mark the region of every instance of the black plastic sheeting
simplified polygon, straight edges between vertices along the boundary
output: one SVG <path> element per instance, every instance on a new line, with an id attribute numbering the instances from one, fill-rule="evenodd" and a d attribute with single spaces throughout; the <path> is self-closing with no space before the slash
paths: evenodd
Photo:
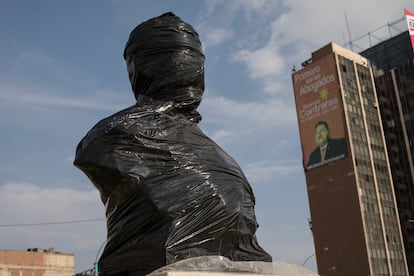
<path id="1" fill-rule="evenodd" d="M 271 261 L 271 257 L 259 246 L 255 234 L 257 227 L 254 210 L 255 199 L 251 187 L 237 163 L 215 143 L 205 135 L 196 124 L 202 119 L 197 111 L 204 89 L 204 57 L 197 31 L 170 12 L 138 25 L 132 32 L 125 48 L 124 56 L 127 62 L 129 75 L 137 103 L 97 123 L 87 134 L 78 145 L 74 164 L 84 172 L 99 191 L 106 209 L 107 225 L 107 242 L 99 261 L 100 275 L 144 275 L 160 267 L 191 257 L 217 255 L 224 256 L 234 261 Z"/>

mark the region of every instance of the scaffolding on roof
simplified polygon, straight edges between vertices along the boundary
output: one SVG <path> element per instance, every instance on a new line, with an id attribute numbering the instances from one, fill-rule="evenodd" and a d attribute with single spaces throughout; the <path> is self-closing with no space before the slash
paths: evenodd
<path id="1" fill-rule="evenodd" d="M 344 43 L 343 47 L 347 48 L 353 51 L 359 52 L 364 50 L 384 41 L 401 33 L 407 31 L 407 26 L 405 16 L 399 19 L 376 28 L 372 30 L 365 34 L 353 39 L 350 36 L 347 43 L 344 34 Z M 349 28 L 347 33 L 350 33 Z"/>

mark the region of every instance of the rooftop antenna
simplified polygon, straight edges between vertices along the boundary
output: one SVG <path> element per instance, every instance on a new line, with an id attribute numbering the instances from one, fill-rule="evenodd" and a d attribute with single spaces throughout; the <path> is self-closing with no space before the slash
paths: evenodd
<path id="1" fill-rule="evenodd" d="M 352 41 L 350 29 L 347 17 L 346 11 L 344 11 L 344 16 L 346 24 L 348 34 L 349 40 L 350 49 L 353 51 L 353 43 Z"/>

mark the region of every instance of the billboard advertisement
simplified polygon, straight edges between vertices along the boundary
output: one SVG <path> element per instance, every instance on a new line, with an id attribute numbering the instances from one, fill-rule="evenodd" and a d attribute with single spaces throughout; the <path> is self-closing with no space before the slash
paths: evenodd
<path id="1" fill-rule="evenodd" d="M 345 137 L 345 127 L 343 116 L 343 106 L 339 88 L 339 82 L 334 58 L 333 54 L 329 54 L 293 74 L 292 78 L 294 89 L 297 114 L 301 141 L 303 158 L 303 163 L 305 171 L 316 168 L 337 160 L 345 158 L 348 154 L 347 143 Z"/>
<path id="2" fill-rule="evenodd" d="M 414 13 L 410 12 L 410 11 L 406 9 L 404 10 L 408 27 L 409 35 L 410 35 L 411 43 L 413 51 L 414 51 Z"/>

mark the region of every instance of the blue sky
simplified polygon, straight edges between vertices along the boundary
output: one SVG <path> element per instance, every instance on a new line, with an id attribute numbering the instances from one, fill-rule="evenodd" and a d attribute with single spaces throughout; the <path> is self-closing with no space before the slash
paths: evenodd
<path id="1" fill-rule="evenodd" d="M 309 211 L 291 80 L 291 69 L 310 57 L 311 52 L 332 41 L 342 46 L 349 38 L 344 17 L 346 11 L 352 37 L 358 37 L 386 24 L 403 18 L 403 8 L 414 11 L 413 1 L 389 0 L 342 1 L 256 0 L 208 0 L 202 1 L 180 0 L 122 1 L 118 0 L 62 1 L 16 1 L 0 1 L 0 226 L 0 245 L 2 249 L 25 250 L 32 247 L 50 248 L 75 254 L 77 272 L 91 267 L 106 236 L 105 221 L 42 226 L 4 227 L 11 224 L 67 221 L 104 218 L 104 208 L 94 187 L 82 173 L 72 165 L 77 143 L 96 122 L 119 110 L 134 104 L 134 98 L 130 87 L 122 52 L 130 32 L 138 23 L 170 10 L 193 26 L 200 34 L 206 57 L 206 90 L 199 110 L 203 117 L 200 127 L 238 161 L 250 181 L 257 199 L 256 212 L 260 226 L 257 234 L 261 244 L 276 260 L 300 265 L 314 252 L 312 236 L 308 226 Z M 387 28 L 374 34 L 385 39 L 389 34 Z M 316 271 L 315 259 L 311 258 L 305 265 Z M 361 39 L 355 43 L 362 48 L 368 46 L 368 40 Z M 395 26 L 401 31 L 408 29 L 404 22 Z M 391 33 L 398 34 L 398 30 L 392 28 Z"/>

